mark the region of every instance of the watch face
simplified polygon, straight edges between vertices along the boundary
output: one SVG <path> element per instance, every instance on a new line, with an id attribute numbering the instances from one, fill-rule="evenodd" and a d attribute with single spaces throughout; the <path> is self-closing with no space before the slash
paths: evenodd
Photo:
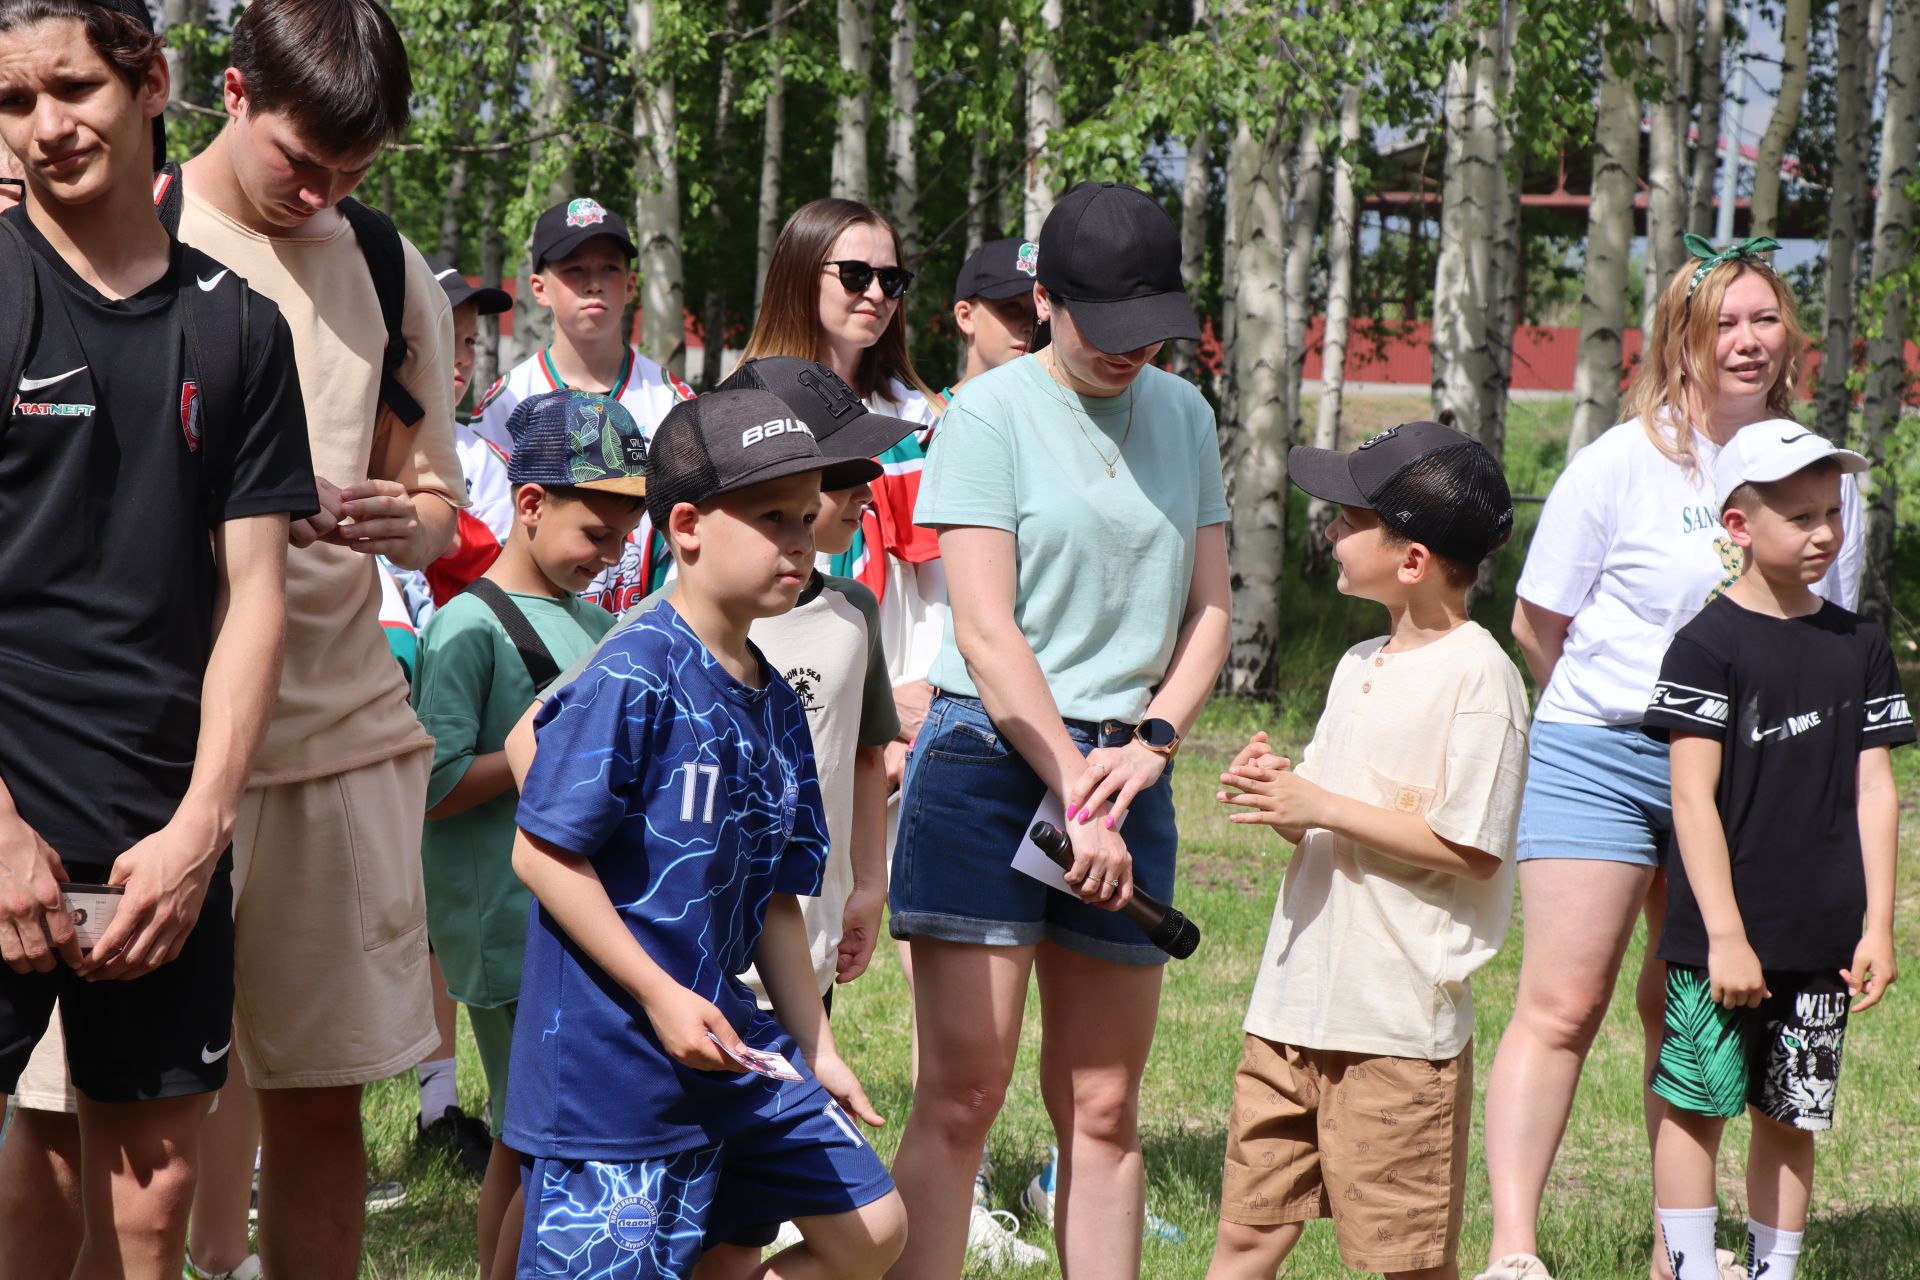
<path id="1" fill-rule="evenodd" d="M 1141 740 L 1149 746 L 1160 749 L 1171 747 L 1177 740 L 1177 734 L 1173 725 L 1169 722 L 1159 719 L 1148 719 L 1140 723 L 1137 728 L 1137 734 Z"/>

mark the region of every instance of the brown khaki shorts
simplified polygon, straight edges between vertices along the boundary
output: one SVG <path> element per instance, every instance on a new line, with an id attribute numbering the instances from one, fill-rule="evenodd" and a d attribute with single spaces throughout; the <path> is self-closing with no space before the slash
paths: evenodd
<path id="1" fill-rule="evenodd" d="M 251 789 L 245 793 L 235 831 L 235 1049 L 254 1088 L 306 1088 L 362 1084 L 386 1078 L 419 1063 L 438 1042 L 432 1011 L 420 844 L 432 751 L 420 750 L 336 775 Z"/>
<path id="2" fill-rule="evenodd" d="M 1461 1226 L 1472 1095 L 1471 1044 L 1452 1060 L 1430 1061 L 1298 1048 L 1248 1035 L 1236 1078 L 1222 1189 L 1222 1219 L 1246 1226 L 1274 1226 L 1332 1217 L 1342 1260 L 1353 1270 L 1395 1272 L 1441 1266 L 1454 1260 Z"/>

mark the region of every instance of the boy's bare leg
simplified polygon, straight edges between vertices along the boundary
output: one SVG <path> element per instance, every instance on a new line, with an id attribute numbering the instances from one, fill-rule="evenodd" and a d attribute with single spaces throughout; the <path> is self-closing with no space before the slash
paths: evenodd
<path id="1" fill-rule="evenodd" d="M 757 1280 L 879 1280 L 899 1256 L 908 1237 L 907 1213 L 898 1191 L 892 1191 L 877 1200 L 846 1213 L 794 1219 L 804 1240 L 778 1254 L 750 1274 Z"/>
<path id="2" fill-rule="evenodd" d="M 0 1153 L 0 1280 L 43 1280 L 47 1277 L 70 1275 L 79 1252 L 84 1230 L 81 1206 L 80 1171 L 81 1149 L 79 1122 L 75 1115 L 22 1108 L 15 1112 Z M 0 1094 L 0 1113 L 4 1113 L 5 1096 Z"/>
<path id="3" fill-rule="evenodd" d="M 1222 1219 L 1218 1224 L 1215 1249 L 1207 1273 L 1207 1280 L 1272 1280 L 1303 1234 L 1304 1224 L 1292 1223 L 1267 1226 L 1240 1224 Z"/>
<path id="4" fill-rule="evenodd" d="M 749 1280 L 760 1265 L 763 1249 L 745 1246 L 723 1244 L 710 1247 L 702 1256 L 693 1273 L 693 1280 Z"/>
<path id="5" fill-rule="evenodd" d="M 230 1071 L 228 1083 L 219 1096 L 220 1102 L 202 1126 L 198 1174 L 189 1231 L 189 1256 L 203 1270 L 217 1275 L 238 1267 L 252 1251 L 249 1227 L 252 1182 L 259 1142 L 259 1120 L 255 1095 L 236 1064 Z"/>
<path id="6" fill-rule="evenodd" d="M 1416 1270 L 1387 1273 L 1389 1280 L 1458 1280 L 1459 1274 L 1457 1262 L 1450 1262 L 1437 1267 Z"/>
<path id="7" fill-rule="evenodd" d="M 517 1262 L 524 1226 L 524 1206 L 523 1189 L 516 1187 L 510 1200 L 497 1237 L 492 1268 L 486 1280 L 515 1280 Z"/>
<path id="8" fill-rule="evenodd" d="M 364 1226 L 367 1166 L 360 1110 L 362 1086 L 353 1085 L 324 1088 L 257 1090 L 263 1137 L 260 1203 L 262 1261 L 264 1274 L 306 1280 L 355 1280 L 359 1266 Z"/>
<path id="9" fill-rule="evenodd" d="M 1664 871 L 1655 872 L 1642 909 L 1647 929 L 1646 947 L 1635 989 L 1635 1003 L 1643 1034 L 1643 1081 L 1651 1082 L 1664 1036 L 1667 964 L 1657 957 L 1664 923 L 1668 879 Z M 1649 1265 L 1650 1280 L 1672 1280 L 1669 1253 L 1656 1207 L 1652 1207 L 1652 1254 Z M 1666 1109 L 1665 1101 L 1654 1094 L 1649 1083 L 1643 1087 L 1643 1114 L 1648 1137 L 1650 1161 L 1656 1156 L 1661 1119 Z"/>
<path id="10" fill-rule="evenodd" d="M 1780 1123 L 1750 1108 L 1752 1126 L 1747 1181 L 1750 1218 L 1783 1231 L 1804 1231 L 1808 1216 L 1815 1161 L 1815 1134 Z"/>
<path id="11" fill-rule="evenodd" d="M 479 1193 L 476 1223 L 479 1259 L 483 1278 L 492 1275 L 504 1227 L 508 1222 L 520 1188 L 520 1157 L 503 1143 L 495 1139 Z M 516 1230 L 513 1243 L 517 1252 L 518 1234 Z"/>
<path id="12" fill-rule="evenodd" d="M 75 1280 L 173 1280 L 181 1274 L 193 1187 L 198 1133 L 210 1101 L 206 1094 L 148 1102 L 111 1104 L 80 1098 L 81 1196 L 87 1227 L 72 1274 Z"/>

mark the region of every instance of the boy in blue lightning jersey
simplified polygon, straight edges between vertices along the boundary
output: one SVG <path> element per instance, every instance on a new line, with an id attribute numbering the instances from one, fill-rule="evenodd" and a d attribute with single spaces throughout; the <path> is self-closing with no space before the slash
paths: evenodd
<path id="1" fill-rule="evenodd" d="M 548 701 L 536 721 L 538 748 L 524 784 L 513 864 L 534 895 L 511 1062 L 506 1143 L 527 1156 L 520 1272 L 613 1280 L 745 1274 L 783 1221 L 794 1220 L 804 1239 L 758 1274 L 877 1278 L 905 1242 L 905 1214 L 884 1167 L 846 1114 L 881 1124 L 854 1075 L 840 1059 L 816 989 L 797 895 L 818 894 L 829 842 L 803 705 L 746 637 L 752 620 L 787 612 L 811 576 L 822 473 L 835 469 L 782 400 L 760 390 L 714 393 L 673 408 L 655 436 L 649 460 L 648 512 L 671 541 L 680 573 L 669 600 L 610 638 L 581 676 Z M 737 976 L 753 961 L 775 1006 L 767 1016 Z"/>

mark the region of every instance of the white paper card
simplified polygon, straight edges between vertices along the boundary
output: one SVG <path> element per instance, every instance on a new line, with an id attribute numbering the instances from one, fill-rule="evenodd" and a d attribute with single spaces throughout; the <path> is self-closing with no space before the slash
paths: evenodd
<path id="1" fill-rule="evenodd" d="M 1045 820 L 1063 831 L 1067 828 L 1063 803 L 1049 790 L 1030 820 L 1011 864 L 1014 869 L 1056 890 L 1070 894 L 1074 892 L 1064 879 L 1064 871 L 1042 852 L 1031 838 L 1030 832 L 1034 824 Z"/>
<path id="2" fill-rule="evenodd" d="M 68 884 L 63 887 L 63 897 L 82 951 L 90 950 L 104 935 L 116 914 L 124 893 L 123 887 Z"/>
<path id="3" fill-rule="evenodd" d="M 801 1081 L 803 1077 L 782 1054 L 774 1051 L 756 1049 L 743 1045 L 744 1053 L 734 1053 L 710 1030 L 708 1036 L 730 1058 L 750 1071 L 773 1079 L 794 1082 Z"/>

